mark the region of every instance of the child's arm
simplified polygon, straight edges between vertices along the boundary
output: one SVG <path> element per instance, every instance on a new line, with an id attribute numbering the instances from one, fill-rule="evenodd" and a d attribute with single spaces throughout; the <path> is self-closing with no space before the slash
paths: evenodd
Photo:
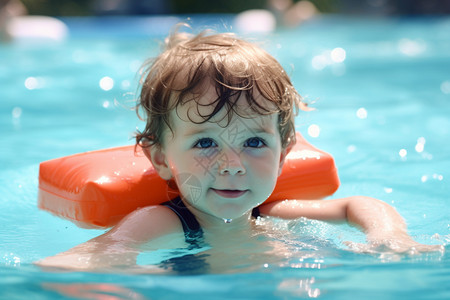
<path id="1" fill-rule="evenodd" d="M 43 267 L 53 267 L 84 270 L 85 269 L 94 269 L 105 268 L 116 266 L 134 265 L 138 254 L 140 253 L 139 246 L 150 241 L 161 242 L 168 241 L 163 237 L 169 237 L 172 239 L 179 240 L 173 235 L 180 235 L 184 242 L 184 237 L 182 227 L 178 218 L 169 208 L 162 206 L 150 206 L 135 211 L 126 216 L 123 220 L 109 231 L 69 250 L 39 261 L 36 264 Z M 152 244 L 152 248 L 159 246 Z"/>
<path id="2" fill-rule="evenodd" d="M 346 221 L 361 228 L 366 234 L 369 245 L 361 246 L 356 250 L 365 251 L 371 251 L 375 248 L 381 247 L 385 247 L 396 252 L 433 251 L 438 251 L 442 250 L 442 246 L 434 246 L 424 245 L 416 242 L 408 235 L 406 223 L 393 207 L 382 201 L 373 198 L 361 196 L 350 197 L 332 200 L 291 200 L 281 201 L 260 205 L 260 212 L 264 215 L 274 216 L 287 219 L 292 219 L 303 217 L 327 221 Z"/>

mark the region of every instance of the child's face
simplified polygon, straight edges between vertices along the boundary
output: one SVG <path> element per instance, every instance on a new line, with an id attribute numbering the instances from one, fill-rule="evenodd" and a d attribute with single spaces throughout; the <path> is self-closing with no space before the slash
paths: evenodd
<path id="1" fill-rule="evenodd" d="M 227 125 L 224 108 L 207 123 L 195 124 L 204 120 L 199 116 L 212 112 L 213 106 L 198 106 L 195 101 L 190 101 L 171 112 L 170 120 L 173 131 L 167 130 L 162 148 L 152 147 L 151 153 L 152 161 L 162 178 L 175 180 L 180 191 L 186 202 L 198 210 L 209 215 L 224 219 L 234 219 L 240 217 L 253 208 L 265 201 L 273 191 L 286 153 L 282 148 L 278 125 L 278 118 L 276 114 L 263 116 L 252 112 L 243 95 L 238 100 L 239 112 L 248 112 L 245 119 L 234 113 L 231 122 Z M 206 94 L 199 99 L 200 104 L 209 104 L 218 97 L 211 87 Z"/>

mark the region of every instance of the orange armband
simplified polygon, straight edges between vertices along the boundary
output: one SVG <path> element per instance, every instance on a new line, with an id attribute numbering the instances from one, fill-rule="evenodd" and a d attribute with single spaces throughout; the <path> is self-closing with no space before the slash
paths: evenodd
<path id="1" fill-rule="evenodd" d="M 79 226 L 85 228 L 109 227 L 114 225 L 126 215 L 138 208 L 162 203 L 178 196 L 177 192 L 169 188 L 166 181 L 160 178 L 140 149 L 135 153 L 133 145 L 82 153 L 47 161 L 40 163 L 39 177 L 38 207 L 48 211 L 60 217 L 71 220 Z M 272 194 L 266 201 L 272 201 L 290 199 L 319 199 L 333 194 L 339 186 L 339 180 L 336 167 L 332 156 L 310 145 L 301 135 L 297 133 L 297 141 L 287 156 L 280 176 Z"/>

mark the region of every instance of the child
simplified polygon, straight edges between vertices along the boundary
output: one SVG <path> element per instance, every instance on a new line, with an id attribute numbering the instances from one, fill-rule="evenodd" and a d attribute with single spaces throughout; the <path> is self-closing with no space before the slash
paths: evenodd
<path id="1" fill-rule="evenodd" d="M 40 261 L 40 265 L 84 269 L 136 264 L 136 258 L 143 246 L 153 249 L 181 247 L 185 242 L 194 243 L 200 237 L 213 248 L 227 241 L 244 240 L 250 236 L 255 224 L 250 217 L 261 215 L 292 219 L 302 217 L 331 221 L 346 221 L 359 227 L 366 233 L 368 244 L 360 247 L 359 251 L 369 251 L 375 247 L 386 247 L 392 251 L 413 253 L 442 249 L 437 246 L 428 246 L 417 243 L 407 234 L 405 222 L 392 207 L 381 201 L 372 198 L 359 196 L 323 201 L 289 200 L 264 204 L 274 188 L 285 159 L 295 141 L 294 115 L 301 106 L 301 100 L 285 71 L 273 57 L 258 47 L 231 34 L 201 34 L 194 36 L 182 33 L 174 33 L 166 41 L 166 50 L 155 59 L 145 74 L 138 106 L 144 111 L 147 122 L 143 132 L 137 134 L 137 144 L 141 146 L 161 178 L 178 187 L 181 197 L 161 205 L 147 207 L 134 211 L 108 232 L 68 251 Z"/>

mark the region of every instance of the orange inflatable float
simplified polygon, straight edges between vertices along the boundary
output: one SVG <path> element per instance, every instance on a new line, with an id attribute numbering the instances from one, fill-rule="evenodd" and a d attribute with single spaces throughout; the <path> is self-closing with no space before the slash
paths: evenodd
<path id="1" fill-rule="evenodd" d="M 156 205 L 174 198 L 178 195 L 177 191 L 170 189 L 165 181 L 159 177 L 148 160 L 140 150 L 136 155 L 133 145 L 77 154 L 47 161 L 40 163 L 38 203 L 39 208 L 46 210 L 60 217 L 71 220 L 79 226 L 85 228 L 97 228 L 113 226 L 127 214 L 138 208 L 150 205 Z M 288 199 L 319 199 L 330 195 L 336 191 L 339 185 L 339 180 L 333 157 L 309 144 L 301 135 L 297 133 L 297 142 L 287 157 L 280 177 L 272 194 L 265 202 Z"/>

